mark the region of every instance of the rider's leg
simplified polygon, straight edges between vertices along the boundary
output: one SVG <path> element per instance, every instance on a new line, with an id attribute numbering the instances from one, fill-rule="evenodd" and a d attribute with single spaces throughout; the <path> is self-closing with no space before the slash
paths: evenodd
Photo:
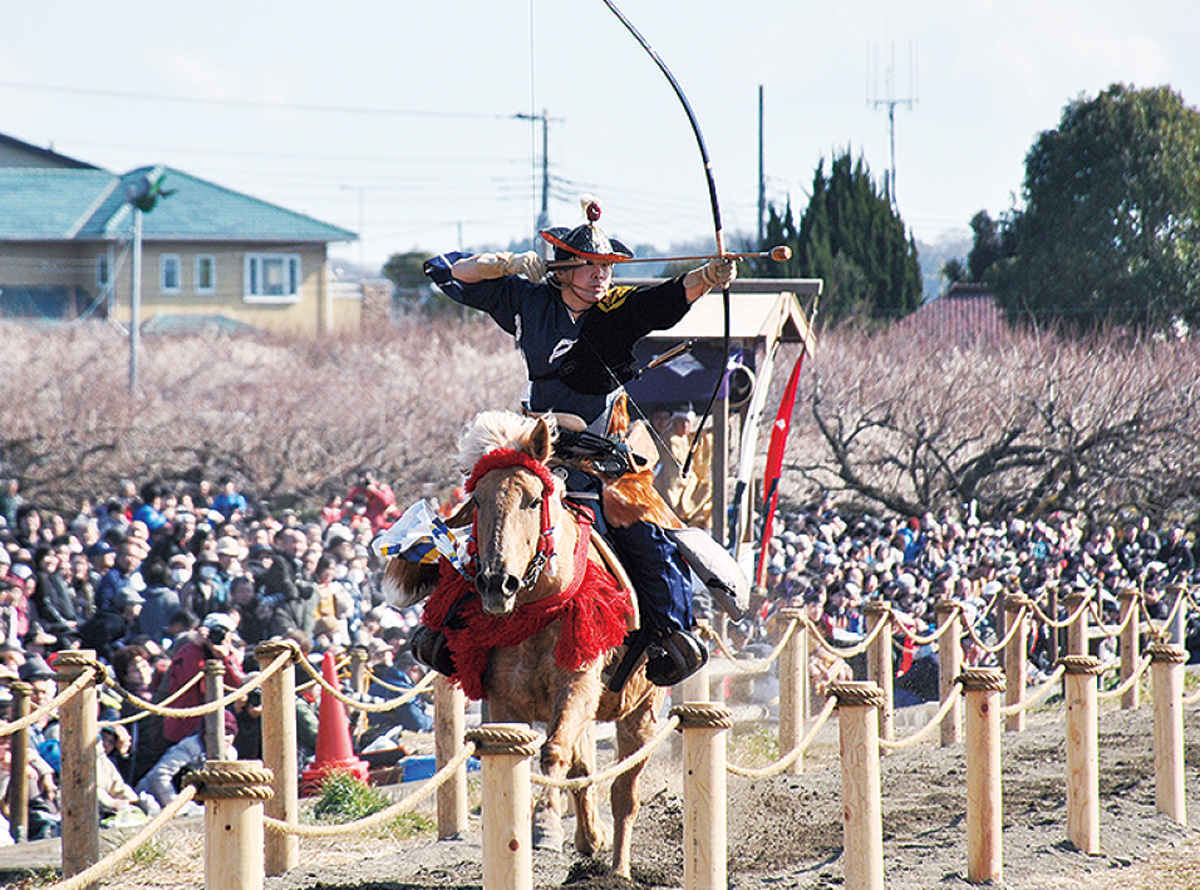
<path id="1" fill-rule="evenodd" d="M 691 631 L 694 625 L 691 603 L 691 573 L 673 540 L 658 526 L 643 521 L 624 528 L 610 527 L 609 537 L 622 560 L 638 595 L 643 634 L 650 634 L 650 645 L 648 649 L 647 675 L 656 685 L 671 686 L 692 674 L 707 661 L 707 650 Z"/>

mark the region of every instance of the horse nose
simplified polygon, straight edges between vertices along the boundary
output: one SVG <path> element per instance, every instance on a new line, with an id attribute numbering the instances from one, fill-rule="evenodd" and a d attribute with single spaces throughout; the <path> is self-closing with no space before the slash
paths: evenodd
<path id="1" fill-rule="evenodd" d="M 476 587 L 482 598 L 485 611 L 489 611 L 488 606 L 489 600 L 498 600 L 505 601 L 516 595 L 520 588 L 521 583 L 519 578 L 509 573 L 491 572 L 486 573 L 480 572 L 476 578 Z"/>

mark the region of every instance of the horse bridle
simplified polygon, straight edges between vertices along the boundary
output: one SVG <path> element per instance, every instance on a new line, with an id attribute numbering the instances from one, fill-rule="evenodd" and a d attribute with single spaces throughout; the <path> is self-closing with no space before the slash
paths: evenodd
<path id="1" fill-rule="evenodd" d="M 464 487 L 465 492 L 472 493 L 480 479 L 493 470 L 511 467 L 519 467 L 534 473 L 542 483 L 542 499 L 540 515 L 540 533 L 537 548 L 521 580 L 522 589 L 528 589 L 536 583 L 545 567 L 554 556 L 554 530 L 550 513 L 550 502 L 555 490 L 556 479 L 547 466 L 523 451 L 500 448 L 486 453 L 476 464 Z M 472 524 L 472 537 L 468 547 L 469 559 L 468 572 L 473 577 L 476 573 L 478 564 L 477 539 L 478 510 Z"/>

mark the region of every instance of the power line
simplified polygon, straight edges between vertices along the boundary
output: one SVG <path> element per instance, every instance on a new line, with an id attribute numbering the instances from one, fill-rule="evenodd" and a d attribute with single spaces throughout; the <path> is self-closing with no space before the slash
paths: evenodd
<path id="1" fill-rule="evenodd" d="M 500 120 L 511 119 L 511 115 L 477 112 L 467 112 L 416 110 L 329 105 L 321 104 L 272 102 L 243 99 L 221 99 L 66 86 L 5 81 L 0 81 L 0 88 L 78 95 L 112 99 L 133 100 L 222 107 L 329 113 L 456 119 L 481 119 Z"/>

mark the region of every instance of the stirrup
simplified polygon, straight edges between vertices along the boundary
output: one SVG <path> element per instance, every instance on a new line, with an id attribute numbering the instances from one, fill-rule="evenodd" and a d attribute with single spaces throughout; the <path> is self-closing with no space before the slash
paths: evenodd
<path id="1" fill-rule="evenodd" d="M 433 631 L 420 624 L 411 634 L 409 645 L 410 652 L 418 662 L 448 677 L 456 673 L 456 666 L 445 635 L 442 631 Z"/>
<path id="2" fill-rule="evenodd" d="M 646 676 L 654 685 L 666 687 L 673 686 L 695 673 L 706 664 L 709 658 L 708 650 L 694 634 L 685 630 L 679 630 L 671 633 L 651 645 L 646 666 Z"/>

